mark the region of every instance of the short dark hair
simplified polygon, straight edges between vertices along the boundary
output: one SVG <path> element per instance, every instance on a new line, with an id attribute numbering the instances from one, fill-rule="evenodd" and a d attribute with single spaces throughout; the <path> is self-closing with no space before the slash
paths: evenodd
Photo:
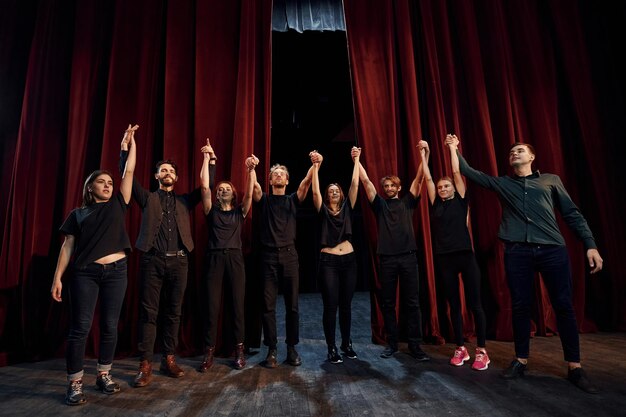
<path id="1" fill-rule="evenodd" d="M 178 173 L 178 169 L 177 165 L 173 160 L 167 159 L 166 160 L 162 160 L 156 163 L 156 173 L 158 173 L 162 164 L 167 164 L 171 165 L 174 169 L 176 174 Z"/>
<path id="2" fill-rule="evenodd" d="M 529 150 L 532 155 L 536 155 L 535 149 L 534 148 L 531 144 L 520 142 L 514 142 L 509 149 L 509 153 L 514 147 L 519 146 L 525 146 Z"/>

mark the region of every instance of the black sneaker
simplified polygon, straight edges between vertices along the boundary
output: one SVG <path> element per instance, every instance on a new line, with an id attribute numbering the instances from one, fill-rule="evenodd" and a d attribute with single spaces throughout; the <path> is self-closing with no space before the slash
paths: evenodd
<path id="1" fill-rule="evenodd" d="M 419 362 L 430 361 L 430 357 L 423 351 L 419 345 L 410 345 L 409 348 L 409 354 Z"/>
<path id="2" fill-rule="evenodd" d="M 347 345 L 343 344 L 342 344 L 340 348 L 343 353 L 343 357 L 344 356 L 350 359 L 357 359 L 358 357 L 352 347 L 352 342 L 350 341 Z"/>
<path id="3" fill-rule="evenodd" d="M 398 350 L 397 346 L 395 345 L 389 345 L 389 346 L 385 348 L 385 349 L 380 355 L 381 358 L 389 358 L 393 356 Z"/>
<path id="4" fill-rule="evenodd" d="M 519 377 L 523 377 L 526 369 L 528 365 L 521 363 L 516 359 L 511 362 L 508 368 L 501 372 L 501 377 L 505 379 L 513 379 Z"/>
<path id="5" fill-rule="evenodd" d="M 268 368 L 274 368 L 278 367 L 277 354 L 277 349 L 275 348 L 270 348 L 269 350 L 268 348 L 268 353 L 266 358 L 265 361 L 265 366 Z"/>
<path id="6" fill-rule="evenodd" d="M 78 405 L 83 405 L 86 401 L 85 397 L 83 393 L 83 384 L 81 380 L 70 381 L 67 389 L 65 401 L 67 405 L 73 406 Z"/>
<path id="7" fill-rule="evenodd" d="M 294 366 L 299 366 L 303 363 L 300 356 L 296 350 L 294 346 L 288 346 L 287 359 L 288 364 Z"/>
<path id="8" fill-rule="evenodd" d="M 328 353 L 327 357 L 329 362 L 334 364 L 338 364 L 343 362 L 342 358 L 339 354 L 337 350 L 337 347 L 333 345 L 328 347 Z"/>
<path id="9" fill-rule="evenodd" d="M 96 389 L 101 391 L 105 394 L 109 395 L 114 394 L 120 391 L 120 385 L 113 381 L 111 376 L 108 372 L 104 374 L 99 374 L 96 379 Z"/>
<path id="10" fill-rule="evenodd" d="M 586 392 L 590 394 L 597 394 L 601 391 L 595 386 L 594 386 L 588 378 L 584 370 L 580 367 L 572 369 L 568 369 L 568 375 L 567 379 L 573 384 L 577 387 Z"/>

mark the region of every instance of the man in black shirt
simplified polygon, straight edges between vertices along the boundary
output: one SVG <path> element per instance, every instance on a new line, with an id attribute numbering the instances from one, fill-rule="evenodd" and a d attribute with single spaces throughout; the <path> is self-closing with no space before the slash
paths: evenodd
<path id="1" fill-rule="evenodd" d="M 380 180 L 386 199 L 380 197 L 362 165 L 360 169 L 360 179 L 365 189 L 368 200 L 377 220 L 378 232 L 377 253 L 379 257 L 379 273 L 381 304 L 388 346 L 381 354 L 381 358 L 389 358 L 398 351 L 398 335 L 396 311 L 396 295 L 399 281 L 401 301 L 406 306 L 408 327 L 407 333 L 409 352 L 417 361 L 429 361 L 430 357 L 419 347 L 422 340 L 421 315 L 419 300 L 419 275 L 416 255 L 417 249 L 413 227 L 413 213 L 419 201 L 423 176 L 421 162 L 408 194 L 399 199 L 401 187 L 400 179 L 396 175 L 385 176 Z"/>
<path id="2" fill-rule="evenodd" d="M 586 221 L 571 199 L 557 175 L 532 171 L 531 165 L 535 158 L 534 148 L 530 144 L 516 143 L 510 149 L 509 162 L 514 172 L 513 176 L 492 177 L 470 167 L 458 151 L 458 138 L 454 135 L 449 135 L 445 142 L 457 152 L 462 174 L 476 183 L 497 193 L 502 205 L 502 219 L 498 235 L 505 245 L 505 270 L 512 301 L 512 318 L 516 358 L 501 375 L 508 379 L 524 376 L 529 355 L 531 306 L 532 302 L 532 286 L 536 272 L 541 273 L 557 318 L 557 325 L 561 340 L 565 359 L 568 363 L 568 379 L 579 388 L 589 393 L 597 393 L 598 389 L 590 382 L 581 368 L 577 322 L 572 303 L 572 280 L 570 262 L 564 239 L 559 230 L 555 214 L 555 207 L 559 210 L 564 220 L 584 244 L 592 275 L 601 270 L 603 262 Z"/>
<path id="3" fill-rule="evenodd" d="M 161 296 L 166 304 L 163 308 L 162 346 L 163 352 L 160 370 L 164 375 L 176 378 L 182 377 L 185 373 L 176 363 L 174 354 L 177 344 L 182 304 L 187 282 L 188 255 L 194 248 L 191 231 L 189 213 L 201 200 L 200 187 L 190 193 L 179 195 L 175 194 L 174 187 L 178 179 L 176 164 L 170 160 L 157 162 L 155 177 L 159 183 L 159 190 L 150 192 L 141 186 L 138 181 L 134 179 L 132 194 L 134 199 L 142 209 L 142 220 L 136 248 L 142 252 L 140 262 L 139 340 L 140 365 L 139 371 L 134 381 L 134 387 L 144 387 L 152 381 L 152 364 Z M 214 152 L 210 157 L 210 163 L 214 170 L 216 158 Z M 126 156 L 122 149 L 122 162 Z"/>
<path id="4" fill-rule="evenodd" d="M 286 314 L 286 342 L 288 346 L 287 361 L 291 366 L 300 366 L 302 361 L 295 347 L 299 340 L 299 313 L 298 306 L 299 284 L 299 268 L 298 255 L 295 248 L 297 206 L 304 200 L 312 181 L 313 165 L 308 171 L 306 176 L 300 184 L 296 193 L 286 195 L 286 187 L 289 182 L 289 174 L 287 168 L 283 165 L 276 164 L 270 168 L 269 181 L 272 191 L 269 195 L 263 192 L 257 181 L 254 186 L 253 200 L 258 206 L 260 219 L 261 263 L 261 272 L 264 284 L 264 309 L 262 318 L 264 337 L 264 344 L 269 347 L 265 363 L 268 368 L 278 367 L 277 356 L 276 302 L 279 284 L 283 290 Z M 321 163 L 321 154 L 319 160 L 311 161 Z"/>

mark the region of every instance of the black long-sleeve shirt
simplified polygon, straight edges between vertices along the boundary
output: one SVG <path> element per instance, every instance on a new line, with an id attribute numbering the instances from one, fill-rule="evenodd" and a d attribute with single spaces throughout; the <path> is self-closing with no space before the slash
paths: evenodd
<path id="1" fill-rule="evenodd" d="M 537 171 L 527 177 L 509 176 L 493 177 L 470 167 L 458 151 L 461 173 L 471 180 L 481 186 L 496 192 L 500 199 L 503 212 L 498 237 L 504 241 L 560 245 L 565 245 L 565 241 L 558 227 L 554 209 L 558 209 L 566 223 L 583 243 L 586 249 L 597 248 L 593 235 L 580 211 L 571 199 L 558 176 L 553 174 L 542 174 Z"/>

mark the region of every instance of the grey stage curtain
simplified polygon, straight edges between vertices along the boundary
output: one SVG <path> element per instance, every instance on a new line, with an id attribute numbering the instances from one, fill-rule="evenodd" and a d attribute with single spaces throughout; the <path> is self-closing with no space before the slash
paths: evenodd
<path id="1" fill-rule="evenodd" d="M 285 32 L 291 29 L 295 30 L 300 33 L 307 31 L 345 31 L 345 24 L 343 6 L 342 0 L 274 0 L 273 4 L 272 27 L 273 31 Z"/>

